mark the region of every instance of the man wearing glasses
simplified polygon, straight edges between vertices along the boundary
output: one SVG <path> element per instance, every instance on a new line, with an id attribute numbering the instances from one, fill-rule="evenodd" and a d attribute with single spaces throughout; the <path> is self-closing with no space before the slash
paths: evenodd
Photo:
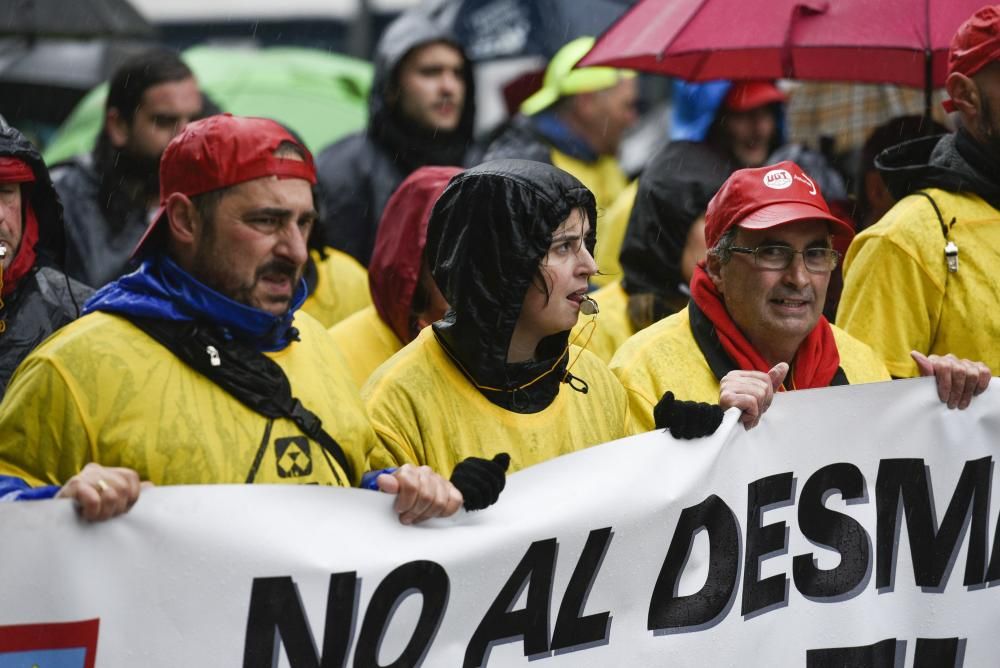
<path id="1" fill-rule="evenodd" d="M 829 323 L 821 314 L 831 274 L 840 258 L 832 243 L 836 237 L 848 243 L 855 233 L 849 224 L 832 215 L 815 182 L 792 161 L 734 172 L 707 206 L 705 232 L 709 257 L 696 268 L 691 283 L 691 301 L 686 309 L 657 323 L 629 339 L 612 359 L 611 367 L 629 392 L 633 420 L 647 429 L 654 428 L 654 408 L 668 390 L 682 399 L 720 403 L 724 409 L 735 406 L 744 411 L 741 420 L 748 429 L 756 424 L 777 391 L 889 380 L 890 376 L 882 360 L 871 348 Z M 966 408 L 972 395 L 983 392 L 991 376 L 984 364 L 947 356 L 913 354 L 923 374 L 937 376 L 939 396 L 951 407 Z"/>

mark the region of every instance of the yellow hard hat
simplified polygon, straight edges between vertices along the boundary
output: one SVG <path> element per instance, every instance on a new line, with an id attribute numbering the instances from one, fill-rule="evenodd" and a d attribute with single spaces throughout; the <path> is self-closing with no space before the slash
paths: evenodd
<path id="1" fill-rule="evenodd" d="M 520 108 L 520 112 L 526 115 L 534 115 L 544 110 L 561 98 L 581 93 L 603 90 L 615 86 L 621 79 L 635 77 L 635 71 L 608 67 L 587 67 L 574 69 L 575 65 L 590 51 L 596 41 L 594 37 L 584 36 L 567 43 L 553 56 L 546 69 L 541 89 L 524 101 Z"/>

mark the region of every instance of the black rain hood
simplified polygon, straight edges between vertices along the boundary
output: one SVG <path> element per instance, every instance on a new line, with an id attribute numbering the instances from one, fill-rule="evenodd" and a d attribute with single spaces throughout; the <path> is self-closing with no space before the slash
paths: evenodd
<path id="1" fill-rule="evenodd" d="M 654 156 L 641 175 L 634 205 L 631 213 L 619 258 L 623 271 L 623 288 L 628 295 L 650 293 L 662 302 L 665 312 L 656 314 L 655 320 L 683 307 L 687 303 L 681 265 L 688 234 L 693 224 L 704 212 L 709 202 L 737 165 L 726 159 L 709 144 L 690 142 L 672 142 Z"/>
<path id="2" fill-rule="evenodd" d="M 374 57 L 375 71 L 369 102 L 368 136 L 393 156 L 405 175 L 423 165 L 463 165 L 466 152 L 473 141 L 475 112 L 475 90 L 472 66 L 452 32 L 442 25 L 442 19 L 432 10 L 417 7 L 400 15 L 385 31 L 379 40 Z M 436 42 L 445 42 L 459 51 L 465 61 L 464 75 L 465 83 L 464 105 L 458 127 L 453 132 L 434 132 L 420 126 L 405 118 L 396 105 L 390 105 L 389 98 L 398 85 L 398 71 L 400 63 L 413 49 Z"/>
<path id="3" fill-rule="evenodd" d="M 888 148 L 876 157 L 875 164 L 892 195 L 898 200 L 907 195 L 923 188 L 935 187 L 951 192 L 972 192 L 986 200 L 993 208 L 1000 209 L 1000 156 L 991 155 L 988 148 L 978 143 L 962 128 L 957 133 L 917 139 Z"/>
<path id="4" fill-rule="evenodd" d="M 35 265 L 49 265 L 62 268 L 65 252 L 65 239 L 63 225 L 63 210 L 61 202 L 54 188 L 47 168 L 39 151 L 14 127 L 0 125 L 0 157 L 11 157 L 19 159 L 28 164 L 34 173 L 35 181 L 25 185 L 28 192 L 28 199 L 34 209 L 38 224 L 39 239 L 35 247 L 37 257 Z"/>
<path id="5" fill-rule="evenodd" d="M 506 363 L 509 346 L 526 295 L 539 273 L 539 266 L 549 250 L 553 233 L 575 209 L 584 209 L 592 227 L 585 244 L 592 253 L 595 241 L 596 202 L 592 193 L 573 176 L 550 165 L 526 160 L 496 160 L 471 169 L 454 177 L 435 205 L 429 221 L 425 256 L 431 264 L 434 279 L 451 306 L 444 319 L 433 325 L 435 335 L 453 359 L 489 400 L 508 410 L 520 413 L 536 413 L 549 406 L 559 392 L 560 383 L 575 380 L 566 371 L 569 330 L 547 337 L 537 347 L 535 360 L 522 363 Z"/>

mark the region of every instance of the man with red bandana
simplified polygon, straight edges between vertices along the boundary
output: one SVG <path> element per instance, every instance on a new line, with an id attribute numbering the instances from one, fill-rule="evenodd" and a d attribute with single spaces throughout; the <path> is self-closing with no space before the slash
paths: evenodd
<path id="1" fill-rule="evenodd" d="M 0 129 L 0 262 L 0 391 L 0 400 L 17 365 L 39 344 L 54 331 L 78 317 L 80 308 L 93 291 L 68 277 L 60 270 L 63 254 L 62 208 L 41 155 L 18 130 L 3 125 Z"/>
<path id="2" fill-rule="evenodd" d="M 822 312 L 831 273 L 839 260 L 833 239 L 849 240 L 854 234 L 852 226 L 832 215 L 815 181 L 793 162 L 787 161 L 770 166 L 735 171 L 707 206 L 705 229 L 709 257 L 695 268 L 691 283 L 692 299 L 686 308 L 629 338 L 611 361 L 611 367 L 629 392 L 632 419 L 651 430 L 661 397 L 672 391 L 678 398 L 741 408 L 743 425 L 753 427 L 768 407 L 774 392 L 890 380 L 885 364 L 872 349 L 828 322 Z M 913 352 L 922 375 L 936 375 L 939 397 L 952 408 L 966 408 L 973 395 L 985 390 L 991 375 L 981 363 Z"/>

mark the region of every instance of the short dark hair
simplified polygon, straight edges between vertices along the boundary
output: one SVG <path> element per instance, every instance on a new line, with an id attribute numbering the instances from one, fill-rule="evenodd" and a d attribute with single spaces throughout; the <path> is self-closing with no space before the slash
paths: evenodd
<path id="1" fill-rule="evenodd" d="M 125 61 L 111 77 L 106 104 L 106 109 L 116 108 L 119 114 L 127 123 L 131 123 L 145 91 L 152 87 L 163 83 L 179 81 L 193 77 L 193 73 L 176 52 L 165 48 L 156 48 L 141 53 Z"/>
<path id="2" fill-rule="evenodd" d="M 734 225 L 723 234 L 712 248 L 708 249 L 707 254 L 714 257 L 718 258 L 721 264 L 726 264 L 730 261 L 732 254 L 731 248 L 735 245 L 735 239 L 739 227 Z"/>

